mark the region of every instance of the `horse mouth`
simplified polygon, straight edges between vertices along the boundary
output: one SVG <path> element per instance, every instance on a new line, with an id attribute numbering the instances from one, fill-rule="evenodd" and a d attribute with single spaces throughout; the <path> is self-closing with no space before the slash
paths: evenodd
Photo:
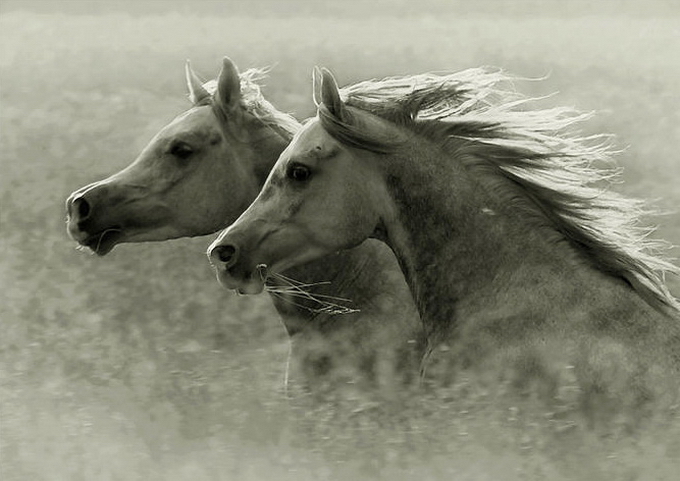
<path id="1" fill-rule="evenodd" d="M 238 277 L 234 276 L 232 272 L 228 269 L 222 269 L 216 268 L 217 279 L 222 286 L 228 289 L 233 290 L 239 294 L 252 295 L 261 293 L 265 288 L 265 282 L 268 275 L 268 271 L 266 266 L 262 264 L 257 266 L 254 271 Z"/>
<path id="2" fill-rule="evenodd" d="M 86 247 L 99 256 L 103 256 L 110 252 L 122 237 L 122 229 L 117 226 L 108 228 L 96 234 L 91 235 L 79 243 L 82 245 Z"/>

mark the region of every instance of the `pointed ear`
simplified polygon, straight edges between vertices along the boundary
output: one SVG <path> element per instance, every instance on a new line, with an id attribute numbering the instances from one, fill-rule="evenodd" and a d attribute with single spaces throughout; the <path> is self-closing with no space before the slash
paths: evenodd
<path id="1" fill-rule="evenodd" d="M 234 107 L 238 106 L 241 99 L 240 79 L 239 72 L 236 66 L 228 57 L 224 57 L 223 62 L 222 69 L 219 75 L 217 85 L 217 98 L 219 103 L 223 110 L 227 112 L 233 110 Z"/>
<path id="2" fill-rule="evenodd" d="M 187 59 L 185 66 L 185 73 L 190 101 L 195 105 L 200 103 L 210 96 L 209 92 L 203 87 L 203 84 L 191 68 L 190 61 Z"/>
<path id="3" fill-rule="evenodd" d="M 315 106 L 318 107 L 322 101 L 320 99 L 321 95 L 321 91 L 322 75 L 320 67 L 314 65 L 312 72 L 312 98 Z"/>
<path id="4" fill-rule="evenodd" d="M 344 109 L 344 105 L 340 97 L 338 86 L 335 79 L 329 70 L 325 68 L 321 68 L 321 101 L 335 117 L 342 118 L 343 111 Z"/>

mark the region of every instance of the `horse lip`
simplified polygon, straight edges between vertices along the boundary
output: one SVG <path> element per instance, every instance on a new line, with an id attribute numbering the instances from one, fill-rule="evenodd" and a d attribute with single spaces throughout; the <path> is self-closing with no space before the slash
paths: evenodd
<path id="1" fill-rule="evenodd" d="M 122 236 L 122 228 L 119 226 L 113 226 L 91 235 L 79 242 L 80 244 L 87 247 L 99 256 L 103 256 L 109 253 L 114 248 L 118 241 Z"/>
<path id="2" fill-rule="evenodd" d="M 239 294 L 246 295 L 251 295 L 260 294 L 264 289 L 264 283 L 259 284 L 255 284 L 251 283 L 244 287 L 240 287 L 234 290 Z"/>
<path id="3" fill-rule="evenodd" d="M 265 279 L 260 276 L 259 265 L 257 271 L 247 278 L 241 279 L 233 275 L 231 269 L 222 269 L 216 268 L 217 279 L 221 286 L 227 289 L 233 290 L 240 294 L 250 295 L 261 293 L 265 287 Z"/>

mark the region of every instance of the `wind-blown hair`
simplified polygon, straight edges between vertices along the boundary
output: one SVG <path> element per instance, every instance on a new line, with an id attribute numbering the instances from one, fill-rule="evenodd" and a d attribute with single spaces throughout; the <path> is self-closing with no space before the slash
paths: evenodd
<path id="1" fill-rule="evenodd" d="M 261 93 L 260 83 L 268 74 L 270 68 L 251 68 L 239 74 L 241 93 L 241 102 L 246 111 L 259 120 L 264 124 L 278 132 L 284 137 L 290 139 L 300 129 L 300 123 L 293 117 L 276 109 Z M 203 84 L 203 87 L 207 90 L 210 95 L 202 100 L 198 105 L 211 105 L 215 106 L 216 100 L 217 80 L 213 79 Z M 219 118 L 222 118 L 222 113 L 219 109 L 215 109 Z"/>
<path id="2" fill-rule="evenodd" d="M 549 224 L 576 246 L 603 271 L 624 279 L 649 303 L 656 308 L 680 312 L 680 305 L 665 285 L 664 277 L 667 272 L 680 274 L 680 269 L 658 254 L 666 244 L 648 238 L 653 229 L 642 226 L 640 220 L 643 215 L 652 213 L 641 201 L 620 195 L 602 185 L 616 179 L 621 170 L 611 167 L 610 135 L 581 136 L 573 127 L 592 115 L 569 108 L 531 109 L 527 104 L 534 100 L 517 93 L 512 86 L 516 79 L 498 70 L 476 68 L 448 75 L 425 74 L 365 81 L 339 89 L 344 106 L 361 109 L 437 142 L 500 196 L 529 213 L 529 217 Z M 399 141 L 379 135 L 354 121 L 351 108 L 346 108 L 338 115 L 322 103 L 318 105 L 318 117 L 324 129 L 337 140 L 349 146 L 383 154 L 396 152 L 400 147 Z"/>

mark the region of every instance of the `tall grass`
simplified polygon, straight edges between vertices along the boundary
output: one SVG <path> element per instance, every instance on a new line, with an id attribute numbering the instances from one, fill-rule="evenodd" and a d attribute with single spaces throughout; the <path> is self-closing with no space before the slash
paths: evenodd
<path id="1" fill-rule="evenodd" d="M 0 15 L 0 283 L 0 478 L 9 480 L 336 479 L 672 479 L 680 452 L 680 420 L 638 436 L 615 433 L 605 440 L 556 414 L 497 397 L 463 378 L 448 388 L 427 390 L 417 396 L 394 394 L 400 402 L 379 401 L 353 389 L 320 400 L 282 387 L 288 344 L 268 297 L 238 298 L 217 286 L 203 253 L 211 238 L 178 240 L 161 244 L 123 245 L 101 260 L 78 251 L 65 234 L 63 201 L 70 191 L 127 166 L 156 131 L 187 106 L 182 68 L 187 57 L 206 78 L 216 73 L 222 55 L 231 56 L 240 67 L 274 65 L 264 91 L 274 104 L 303 118 L 312 112 L 310 72 L 315 64 L 331 67 L 341 84 L 371 77 L 492 64 L 524 76 L 549 76 L 546 81 L 517 86 L 535 95 L 561 91 L 552 101 L 600 112 L 588 129 L 618 134 L 626 181 L 619 189 L 657 202 L 672 213 L 658 220 L 660 236 L 680 245 L 679 178 L 680 111 L 677 18 L 658 19 L 623 17 L 490 19 L 421 14 L 405 18 L 392 15 L 333 19 L 326 17 L 257 18 L 247 15 L 218 17 L 171 13 L 134 17 L 120 12 L 97 16 L 10 12 Z M 680 292 L 678 279 L 668 279 L 674 292 Z"/>

